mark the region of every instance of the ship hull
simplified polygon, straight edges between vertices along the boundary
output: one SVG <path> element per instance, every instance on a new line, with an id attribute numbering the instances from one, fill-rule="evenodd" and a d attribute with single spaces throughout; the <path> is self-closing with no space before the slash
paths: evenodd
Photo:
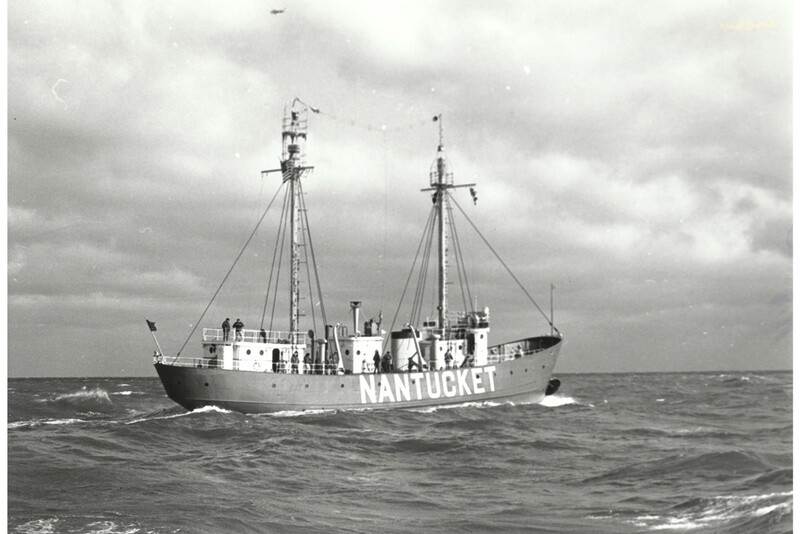
<path id="1" fill-rule="evenodd" d="M 562 344 L 561 338 L 554 339 L 548 348 L 513 359 L 482 366 L 421 372 L 401 372 L 369 374 L 317 375 L 243 371 L 198 367 L 175 366 L 160 362 L 154 365 L 169 398 L 189 410 L 210 406 L 246 413 L 266 413 L 286 411 L 418 408 L 475 402 L 522 402 L 537 403 L 543 399 Z"/>

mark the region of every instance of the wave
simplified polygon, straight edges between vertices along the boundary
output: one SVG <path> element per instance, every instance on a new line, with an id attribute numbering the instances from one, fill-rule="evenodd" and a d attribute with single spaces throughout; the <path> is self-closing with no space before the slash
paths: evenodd
<path id="1" fill-rule="evenodd" d="M 234 412 L 213 405 L 209 405 L 191 411 L 174 414 L 160 415 L 147 416 L 135 419 L 124 423 L 127 425 L 150 421 L 170 419 L 215 412 L 218 413 L 229 414 Z M 156 413 L 163 413 L 167 410 L 160 410 Z"/>
<path id="2" fill-rule="evenodd" d="M 86 420 L 74 418 L 70 418 L 66 419 L 44 420 L 19 421 L 8 424 L 8 430 L 30 427 L 36 427 L 44 425 L 64 425 L 76 423 L 83 423 L 87 422 Z"/>
<path id="3" fill-rule="evenodd" d="M 107 520 L 101 521 L 92 521 L 84 526 L 80 531 L 89 534 L 132 534 L 142 531 L 139 527 L 133 525 L 127 526 L 119 525 L 113 521 Z M 16 526 L 13 531 L 31 534 L 39 534 L 52 533 L 58 531 L 57 524 L 61 519 L 53 517 L 31 520 Z M 71 528 L 69 532 L 75 532 Z"/>
<path id="4" fill-rule="evenodd" d="M 556 407 L 575 404 L 583 405 L 572 397 L 556 395 L 548 395 L 550 396 L 545 396 L 539 404 L 543 406 L 550 407 Z M 589 407 L 594 407 L 592 404 L 588 404 Z"/>
<path id="5" fill-rule="evenodd" d="M 65 402 L 70 403 L 86 401 L 101 401 L 111 403 L 111 400 L 107 391 L 100 388 L 88 389 L 84 388 L 76 392 L 63 394 L 57 396 L 51 399 L 44 400 L 47 402 Z"/>
<path id="6" fill-rule="evenodd" d="M 704 475 L 735 474 L 741 475 L 761 473 L 772 468 L 759 455 L 740 451 L 706 453 L 688 457 L 681 455 L 672 456 L 659 461 L 650 462 L 622 467 L 603 474 L 585 479 L 584 482 L 603 481 L 616 481 L 667 478 L 679 477 L 681 473 L 690 473 L 695 477 Z"/>
<path id="7" fill-rule="evenodd" d="M 648 514 L 637 517 L 629 521 L 634 526 L 651 530 L 681 530 L 712 529 L 726 526 L 730 527 L 751 528 L 758 530 L 757 526 L 777 521 L 792 513 L 793 499 L 793 491 L 781 493 L 775 493 L 760 495 L 734 495 L 692 499 L 674 507 L 663 514 Z"/>
<path id="8" fill-rule="evenodd" d="M 513 402 L 502 403 L 494 401 L 471 401 L 462 403 L 414 408 L 407 409 L 407 411 L 419 413 L 434 413 L 443 410 L 448 410 L 462 408 L 484 408 L 501 406 L 505 404 L 508 405 L 514 405 Z"/>
<path id="9" fill-rule="evenodd" d="M 288 417 L 299 417 L 312 415 L 329 414 L 333 414 L 338 413 L 337 410 L 331 409 L 311 409 L 309 410 L 288 410 L 262 414 L 254 414 L 257 415 L 271 417 L 285 418 Z"/>
<path id="10" fill-rule="evenodd" d="M 696 438 L 706 438 L 704 437 L 717 438 L 746 437 L 746 433 L 704 426 L 699 426 L 688 428 L 668 428 L 646 427 L 636 427 L 619 431 L 633 436 L 650 437 L 666 437 L 683 438 L 687 437 Z"/>

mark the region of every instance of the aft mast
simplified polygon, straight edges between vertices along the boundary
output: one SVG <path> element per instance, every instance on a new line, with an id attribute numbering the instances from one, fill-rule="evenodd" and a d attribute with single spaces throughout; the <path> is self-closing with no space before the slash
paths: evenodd
<path id="1" fill-rule="evenodd" d="M 436 159 L 431 167 L 430 178 L 430 187 L 421 191 L 434 191 L 433 200 L 436 211 L 438 242 L 438 327 L 443 333 L 448 326 L 447 321 L 447 241 L 446 226 L 447 228 L 446 211 L 449 200 L 449 190 L 462 187 L 474 187 L 476 183 L 453 185 L 453 173 L 448 171 L 447 161 L 445 157 L 443 138 L 443 117 L 440 113 L 435 118 L 439 123 L 439 141 Z"/>

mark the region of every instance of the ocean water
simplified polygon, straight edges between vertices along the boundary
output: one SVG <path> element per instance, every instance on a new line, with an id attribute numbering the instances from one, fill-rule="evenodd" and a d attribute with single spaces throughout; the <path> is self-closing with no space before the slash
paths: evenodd
<path id="1" fill-rule="evenodd" d="M 244 415 L 211 408 L 187 412 L 167 399 L 157 378 L 11 379 L 8 383 L 8 531 L 38 533 L 415 532 L 536 532 L 559 533 L 693 532 L 792 532 L 792 373 L 729 373 L 693 374 L 561 374 L 562 390 L 539 405 L 471 404 L 451 408 L 410 411 L 284 413 L 272 415 Z"/>

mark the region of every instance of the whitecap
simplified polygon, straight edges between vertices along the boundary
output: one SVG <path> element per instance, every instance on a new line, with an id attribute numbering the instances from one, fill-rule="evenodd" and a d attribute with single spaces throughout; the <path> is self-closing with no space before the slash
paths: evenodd
<path id="1" fill-rule="evenodd" d="M 99 521 L 88 524 L 86 527 L 92 530 L 87 530 L 88 533 L 95 534 L 133 534 L 141 531 L 140 529 L 132 526 L 126 527 L 116 525 L 113 521 Z"/>
<path id="2" fill-rule="evenodd" d="M 191 416 L 196 414 L 213 412 L 224 413 L 228 414 L 233 412 L 211 405 L 209 405 L 187 412 L 169 415 L 154 417 L 146 417 L 126 422 L 125 424 L 132 424 L 154 420 L 162 420 L 181 417 Z"/>
<path id="3" fill-rule="evenodd" d="M 70 419 L 40 420 L 21 421 L 8 424 L 8 430 L 12 429 L 28 427 L 34 427 L 44 425 L 61 425 L 85 422 L 87 421 L 80 419 L 72 418 Z"/>
<path id="4" fill-rule="evenodd" d="M 409 408 L 409 411 L 421 413 L 432 413 L 441 410 L 470 407 L 475 408 L 481 408 L 501 406 L 503 403 L 492 401 L 470 401 L 468 402 L 453 404 L 449 404 L 416 408 Z M 513 405 L 513 403 L 509 402 L 505 404 Z"/>
<path id="5" fill-rule="evenodd" d="M 776 500 L 781 500 L 792 497 L 792 492 L 742 496 L 721 496 L 710 499 L 702 508 L 695 510 L 689 510 L 679 515 L 671 516 L 642 515 L 629 522 L 638 527 L 645 527 L 651 530 L 687 530 L 717 528 L 727 523 L 744 518 L 753 517 L 759 517 L 775 511 L 788 514 L 792 512 L 792 501 L 774 502 Z M 763 501 L 774 501 L 769 503 Z"/>
<path id="6" fill-rule="evenodd" d="M 60 520 L 57 518 L 48 518 L 46 519 L 40 519 L 32 520 L 17 526 L 14 530 L 17 532 L 22 532 L 30 534 L 47 534 L 55 532 L 55 524 Z"/>
<path id="7" fill-rule="evenodd" d="M 577 400 L 571 397 L 556 395 L 548 395 L 550 396 L 545 396 L 539 404 L 543 406 L 550 407 L 555 407 L 574 404 L 580 404 Z"/>
<path id="8" fill-rule="evenodd" d="M 52 401 L 72 400 L 93 399 L 111 402 L 108 392 L 100 388 L 96 388 L 89 390 L 85 389 L 85 388 L 76 392 L 59 395 L 52 399 Z"/>

